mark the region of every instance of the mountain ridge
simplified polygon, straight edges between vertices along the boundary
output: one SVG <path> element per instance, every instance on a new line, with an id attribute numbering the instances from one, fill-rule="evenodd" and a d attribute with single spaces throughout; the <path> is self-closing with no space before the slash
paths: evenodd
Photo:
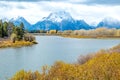
<path id="1" fill-rule="evenodd" d="M 109 17 L 107 17 L 100 21 L 97 25 L 98 26 L 90 26 L 90 25 L 85 22 L 87 21 L 81 20 L 75 20 L 70 14 L 70 13 L 63 11 L 59 11 L 61 12 L 55 12 L 51 13 L 46 17 L 45 17 L 41 20 L 40 20 L 34 24 L 30 24 L 24 17 L 20 17 L 19 15 L 19 17 L 10 19 L 9 21 L 14 23 L 15 25 L 19 26 L 22 21 L 24 25 L 26 30 L 30 31 L 33 30 L 62 30 L 60 31 L 68 30 L 72 30 L 87 29 L 85 30 L 99 28 L 99 27 L 114 28 L 119 29 L 120 27 L 120 21 L 116 19 Z M 5 19 L 2 20 L 5 20 L 6 19 L 7 21 L 6 17 Z"/>
<path id="2" fill-rule="evenodd" d="M 110 28 L 114 28 L 119 29 L 120 27 L 120 21 L 114 18 L 110 17 L 105 17 L 107 18 L 101 19 L 103 20 L 99 22 L 97 26 L 98 27 L 103 27 Z"/>
<path id="3" fill-rule="evenodd" d="M 25 29 L 30 31 L 31 29 L 32 31 L 31 27 L 32 29 L 32 25 L 23 17 L 18 16 L 17 18 L 12 18 L 8 21 L 11 22 L 13 22 L 15 26 L 16 25 L 19 26 L 21 22 L 24 24 Z"/>
<path id="4" fill-rule="evenodd" d="M 91 28 L 86 22 L 81 20 L 77 20 L 73 19 L 71 15 L 67 12 L 63 11 L 59 11 L 61 12 L 57 12 L 51 13 L 47 16 L 49 17 L 44 17 L 44 20 L 43 18 L 40 22 L 39 20 L 36 24 L 32 25 L 37 28 L 39 27 L 39 29 L 42 28 L 40 29 L 51 30 L 52 29 L 64 31 L 62 30 L 71 30 L 86 29 L 91 29 Z"/>

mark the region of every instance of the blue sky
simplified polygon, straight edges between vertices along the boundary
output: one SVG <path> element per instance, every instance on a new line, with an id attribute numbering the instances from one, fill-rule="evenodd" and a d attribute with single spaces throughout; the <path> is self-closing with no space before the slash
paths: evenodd
<path id="1" fill-rule="evenodd" d="M 9 19 L 14 17 L 21 16 L 28 20 L 29 22 L 33 24 L 40 20 L 44 17 L 48 16 L 51 12 L 59 11 L 60 10 L 64 10 L 68 12 L 72 15 L 73 18 L 78 19 L 84 19 L 87 23 L 91 24 L 95 24 L 102 20 L 103 18 L 108 17 L 112 17 L 117 19 L 120 20 L 120 0 L 88 0 L 0 0 L 0 18 L 5 18 L 5 17 Z"/>

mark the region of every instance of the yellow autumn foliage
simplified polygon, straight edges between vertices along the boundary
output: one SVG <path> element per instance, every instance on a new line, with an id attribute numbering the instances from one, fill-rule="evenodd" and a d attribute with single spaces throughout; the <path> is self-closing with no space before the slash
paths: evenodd
<path id="1" fill-rule="evenodd" d="M 34 42 L 24 41 L 17 41 L 14 43 L 9 40 L 5 41 L 1 41 L 0 44 L 0 48 L 13 47 L 19 47 L 26 46 L 30 46 L 34 44 L 36 44 L 36 42 L 32 41 Z"/>
<path id="2" fill-rule="evenodd" d="M 115 28 L 111 29 L 103 27 L 102 27 L 100 28 L 99 28 L 87 30 L 82 29 L 78 30 L 70 31 L 72 30 L 63 31 L 61 35 L 61 36 L 65 37 L 78 38 L 120 38 L 120 29 L 113 29 Z"/>
<path id="3" fill-rule="evenodd" d="M 57 30 L 51 30 L 50 29 L 49 34 L 56 34 L 57 32 Z"/>
<path id="4" fill-rule="evenodd" d="M 70 64 L 66 63 L 59 61 L 61 62 L 57 62 L 49 68 L 46 66 L 43 67 L 43 71 L 41 73 L 37 71 L 35 72 L 27 71 L 29 72 L 22 70 L 20 71 L 15 74 L 10 80 L 120 80 L 120 52 L 116 52 L 113 50 L 120 50 L 120 45 L 117 46 L 112 48 L 108 50 L 104 50 L 100 51 L 99 52 L 94 54 L 95 55 L 84 63 L 82 64 Z"/>

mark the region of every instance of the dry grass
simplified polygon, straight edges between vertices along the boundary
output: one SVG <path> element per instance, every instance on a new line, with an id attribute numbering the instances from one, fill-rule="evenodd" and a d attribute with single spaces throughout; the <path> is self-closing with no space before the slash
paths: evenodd
<path id="1" fill-rule="evenodd" d="M 19 47 L 26 46 L 30 46 L 34 44 L 35 44 L 35 40 L 34 42 L 24 41 L 17 41 L 14 43 L 13 43 L 9 40 L 5 40 L 7 41 L 0 41 L 0 48 L 13 47 Z"/>
<path id="2" fill-rule="evenodd" d="M 34 71 L 36 72 L 26 71 L 22 70 L 16 73 L 10 80 L 120 80 L 120 52 L 115 52 L 116 50 L 120 50 L 120 45 L 117 46 L 112 48 L 108 50 L 101 50 L 96 53 L 92 56 L 93 55 L 88 55 L 84 56 L 81 58 L 80 59 L 80 65 L 79 63 L 77 64 L 69 64 L 62 62 L 57 62 L 53 65 L 51 67 L 47 66 L 45 66 L 42 68 L 42 72 Z"/>
<path id="3" fill-rule="evenodd" d="M 87 36 L 75 35 L 70 35 L 72 34 L 66 35 L 62 35 L 62 34 L 59 36 L 70 38 L 92 38 L 99 39 L 112 38 L 120 38 L 120 36 Z"/>

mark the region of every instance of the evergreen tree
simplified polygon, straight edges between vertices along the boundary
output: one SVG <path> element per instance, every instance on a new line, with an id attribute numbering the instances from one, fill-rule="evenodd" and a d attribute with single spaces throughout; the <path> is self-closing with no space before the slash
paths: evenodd
<path id="1" fill-rule="evenodd" d="M 0 20 L 0 37 L 4 38 L 2 37 L 4 37 L 4 33 L 3 28 L 2 20 Z"/>
<path id="2" fill-rule="evenodd" d="M 12 33 L 15 33 L 17 37 L 17 40 L 21 40 L 21 34 L 20 27 L 16 27 L 18 26 L 14 27 L 14 31 L 13 29 L 14 32 Z"/>
<path id="3" fill-rule="evenodd" d="M 6 37 L 10 37 L 12 33 L 13 35 L 13 33 L 16 34 L 16 39 L 18 40 L 22 40 L 25 32 L 24 25 L 25 24 L 21 23 L 20 26 L 16 26 L 11 22 L 3 22 L 3 24 L 1 19 L 0 22 L 0 37 L 2 38 L 6 36 Z"/>
<path id="4" fill-rule="evenodd" d="M 22 39 L 23 38 L 25 29 L 24 28 L 24 24 L 22 22 L 20 25 L 20 38 Z"/>
<path id="5" fill-rule="evenodd" d="M 4 22 L 3 25 L 4 36 L 8 36 L 8 23 L 6 22 Z"/>
<path id="6" fill-rule="evenodd" d="M 9 21 L 7 29 L 8 31 L 8 37 L 10 37 L 10 35 L 11 35 L 13 31 L 14 25 L 11 21 L 10 23 Z"/>

